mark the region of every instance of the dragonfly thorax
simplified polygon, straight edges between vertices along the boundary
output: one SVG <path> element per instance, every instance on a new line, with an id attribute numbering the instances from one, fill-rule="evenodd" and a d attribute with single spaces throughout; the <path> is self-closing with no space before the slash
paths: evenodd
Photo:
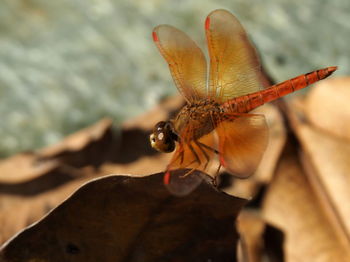
<path id="1" fill-rule="evenodd" d="M 217 120 L 220 119 L 220 114 L 223 113 L 222 109 L 220 106 L 220 104 L 215 101 L 211 100 L 202 100 L 197 102 L 193 102 L 184 106 L 173 121 L 174 131 L 181 139 L 189 140 L 198 139 L 204 135 L 209 133 L 215 128 Z"/>

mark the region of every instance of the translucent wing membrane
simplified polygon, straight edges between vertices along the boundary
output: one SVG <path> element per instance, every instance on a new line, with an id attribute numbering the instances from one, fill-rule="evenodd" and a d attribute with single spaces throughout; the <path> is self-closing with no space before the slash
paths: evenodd
<path id="1" fill-rule="evenodd" d="M 260 70 L 260 64 L 254 48 L 250 42 L 243 27 L 237 19 L 230 13 L 224 10 L 216 10 L 208 15 L 205 24 L 206 33 L 210 58 L 209 91 L 210 98 L 216 98 L 216 101 L 223 102 L 231 98 L 240 96 L 259 91 L 262 87 L 261 81 L 262 77 Z"/>
<path id="2" fill-rule="evenodd" d="M 268 139 L 268 127 L 264 115 L 243 114 L 241 115 L 234 115 L 228 116 L 235 120 L 226 120 L 220 123 L 216 129 L 219 139 L 220 162 L 229 172 L 238 177 L 245 178 L 252 174 L 256 169 L 262 157 L 267 145 Z"/>
<path id="3" fill-rule="evenodd" d="M 166 175 L 165 173 L 165 178 L 170 179 L 165 184 L 170 193 L 177 196 L 184 196 L 188 194 L 194 190 L 202 181 L 202 175 L 195 170 L 193 172 L 186 174 L 190 171 L 186 169 L 174 169 L 176 170 L 167 171 Z M 184 174 L 188 175 L 184 176 Z"/>
<path id="4" fill-rule="evenodd" d="M 207 65 L 205 57 L 203 53 L 193 40 L 192 40 L 183 32 L 169 25 L 160 25 L 153 30 L 153 37 L 154 41 L 162 55 L 168 63 L 174 81 L 178 89 L 188 102 L 207 97 L 206 84 Z"/>

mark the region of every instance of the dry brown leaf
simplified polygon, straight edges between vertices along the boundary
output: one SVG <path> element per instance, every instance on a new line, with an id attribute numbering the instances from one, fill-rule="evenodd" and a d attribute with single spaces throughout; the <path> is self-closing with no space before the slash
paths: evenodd
<path id="1" fill-rule="evenodd" d="M 99 121 L 93 125 L 83 129 L 73 134 L 68 136 L 60 142 L 54 145 L 42 149 L 37 152 L 38 158 L 38 162 L 53 161 L 57 161 L 66 165 L 74 167 L 81 167 L 89 165 L 98 166 L 105 160 L 109 153 L 111 145 L 114 139 L 112 132 L 112 120 L 107 118 L 106 118 Z"/>
<path id="2" fill-rule="evenodd" d="M 38 163 L 37 160 L 37 154 L 28 152 L 29 153 L 21 153 L 0 161 L 0 183 L 6 183 L 13 184 L 31 180 L 36 179 L 41 176 L 51 171 L 58 167 L 58 163 L 54 161 Z"/>
<path id="3" fill-rule="evenodd" d="M 304 111 L 298 111 L 293 114 L 291 110 L 289 115 L 294 128 L 302 146 L 304 151 L 303 158 L 303 163 L 309 179 L 314 190 L 321 201 L 323 207 L 326 212 L 333 223 L 333 227 L 340 236 L 350 250 L 350 205 L 344 203 L 350 198 L 350 160 L 350 141 L 342 139 L 338 136 L 333 135 L 307 123 L 303 120 Z M 302 103 L 302 101 L 293 101 L 292 106 L 298 103 Z M 304 109 L 303 105 L 295 108 Z M 341 122 L 342 118 L 337 120 Z"/>
<path id="4" fill-rule="evenodd" d="M 322 129 L 330 133 L 347 139 L 350 141 L 350 108 L 349 104 L 350 92 L 350 77 L 341 77 L 337 78 L 333 78 L 322 81 L 314 88 L 311 91 L 308 95 L 305 101 L 305 113 L 307 117 L 313 125 Z"/>
<path id="5" fill-rule="evenodd" d="M 36 187 L 32 184 L 37 184 L 39 188 L 48 183 L 49 180 L 54 180 L 58 186 L 58 180 L 63 179 L 63 183 L 69 178 L 59 178 L 60 173 L 66 173 L 65 169 L 90 165 L 96 166 L 100 165 L 103 160 L 103 153 L 107 151 L 106 145 L 110 145 L 112 139 L 111 120 L 107 119 L 103 119 L 95 124 L 69 136 L 61 142 L 53 146 L 42 149 L 35 153 L 22 153 L 0 161 L 0 192 L 7 192 L 6 187 L 17 184 L 18 186 L 22 183 L 23 194 L 30 188 Z"/>
<path id="6" fill-rule="evenodd" d="M 295 152 L 285 154 L 277 170 L 276 175 L 265 196 L 263 207 L 263 212 L 265 220 L 269 223 L 282 230 L 285 234 L 285 256 L 287 261 L 305 262 L 332 261 L 342 262 L 350 261 L 349 247 L 345 245 L 335 231 L 332 224 L 328 218 L 314 192 L 310 186 Z"/>
<path id="7" fill-rule="evenodd" d="M 22 153 L 1 161 L 0 168 L 0 243 L 2 243 L 12 235 L 40 218 L 47 212 L 61 201 L 66 198 L 71 191 L 62 195 L 58 194 L 54 194 L 54 199 L 49 197 L 52 191 L 68 182 L 82 177 L 88 179 L 99 174 L 91 167 L 77 168 L 77 167 L 90 164 L 94 165 L 97 161 L 90 161 L 93 157 L 98 160 L 101 155 L 100 151 L 111 137 L 111 120 L 105 119 L 90 127 L 76 133 L 72 135 L 61 143 L 53 147 L 55 150 L 42 149 L 37 153 Z M 77 185 L 81 185 L 81 181 Z"/>
<path id="8" fill-rule="evenodd" d="M 283 250 L 284 236 L 283 232 L 269 224 L 268 224 L 262 219 L 260 210 L 254 209 L 246 209 L 242 211 L 237 219 L 237 226 L 240 236 L 240 240 L 237 247 L 238 259 L 239 262 L 258 262 L 262 261 L 277 262 L 285 261 Z"/>
<path id="9" fill-rule="evenodd" d="M 304 149 L 306 159 L 305 164 L 309 164 L 306 168 L 309 179 L 321 199 L 323 199 L 323 204 L 329 206 L 331 213 L 337 216 L 337 223 L 340 223 L 345 234 L 350 248 L 350 205 L 346 204 L 347 200 L 350 199 L 350 175 L 350 143 L 345 143 L 341 140 L 335 137 L 332 137 L 308 126 L 304 126 L 300 128 L 298 133 Z"/>
<path id="10" fill-rule="evenodd" d="M 0 182 L 0 200 L 4 195 L 15 196 L 15 195 L 22 196 L 29 196 L 39 194 L 46 191 L 54 189 L 70 181 L 83 176 L 90 176 L 92 172 L 86 172 L 93 167 L 87 167 L 83 169 L 79 169 L 56 163 L 57 166 L 51 166 L 48 168 L 37 168 L 33 167 L 30 163 L 31 157 L 27 157 L 30 159 L 23 162 L 28 165 L 23 168 L 23 176 L 17 178 L 26 180 L 20 181 L 16 181 L 16 183 L 11 182 L 11 183 Z M 14 165 L 19 162 L 18 159 L 12 159 L 16 160 L 9 164 L 12 166 L 8 169 L 12 171 L 6 174 L 9 175 L 13 174 L 11 172 L 15 172 Z M 30 181 L 26 179 L 32 178 Z M 0 172 L 2 172 L 1 168 Z"/>
<path id="11" fill-rule="evenodd" d="M 240 214 L 237 219 L 237 228 L 239 232 L 240 236 L 239 250 L 240 256 L 239 262 L 260 262 L 262 259 L 264 244 L 263 239 L 263 235 L 265 227 L 265 222 L 261 218 L 257 212 L 257 211 L 248 210 L 244 210 Z"/>
<path id="12" fill-rule="evenodd" d="M 95 180 L 85 185 L 43 219 L 19 234 L 2 248 L 0 254 L 0 261 L 115 261 L 234 261 L 237 235 L 234 225 L 235 218 L 246 201 L 217 191 L 210 185 L 204 182 L 192 193 L 182 198 L 172 196 L 162 184 L 163 173 L 151 176 L 135 178 L 122 176 L 110 176 Z"/>
<path id="13" fill-rule="evenodd" d="M 28 192 L 30 189 L 17 187 L 18 192 L 16 191 L 12 194 L 5 194 L 4 192 L 0 194 L 0 245 L 12 236 L 30 224 L 41 218 L 48 212 L 69 196 L 71 193 L 84 183 L 91 179 L 91 176 L 96 176 L 101 174 L 91 173 L 94 171 L 87 168 L 80 171 L 85 174 L 85 177 L 71 181 L 66 181 L 64 185 L 56 188 L 51 188 L 51 190 L 36 194 L 19 194 L 24 192 Z M 69 176 L 69 173 L 62 175 L 65 176 Z M 62 176 L 58 176 L 59 179 Z"/>
<path id="14" fill-rule="evenodd" d="M 157 154 L 150 156 L 143 156 L 133 162 L 122 164 L 107 163 L 101 166 L 100 172 L 107 174 L 113 174 L 126 173 L 134 175 L 143 174 L 147 174 L 163 172 L 170 161 L 172 154 L 165 154 L 159 153 L 161 154 Z"/>
<path id="15" fill-rule="evenodd" d="M 53 158 L 66 152 L 78 151 L 85 147 L 90 143 L 98 140 L 105 135 L 106 131 L 110 129 L 112 124 L 111 119 L 105 118 L 93 125 L 83 129 L 73 134 L 66 137 L 65 139 L 54 145 L 42 149 L 37 153 L 42 157 L 49 158 Z"/>

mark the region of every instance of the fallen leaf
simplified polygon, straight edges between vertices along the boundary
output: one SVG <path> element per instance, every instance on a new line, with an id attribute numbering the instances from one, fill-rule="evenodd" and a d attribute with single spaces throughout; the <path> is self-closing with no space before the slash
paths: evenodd
<path id="1" fill-rule="evenodd" d="M 112 131 L 112 119 L 105 118 L 93 125 L 83 129 L 73 134 L 68 136 L 60 142 L 54 145 L 42 149 L 37 152 L 38 157 L 37 162 L 56 161 L 72 167 L 81 167 L 89 165 L 98 167 L 103 163 L 108 156 L 109 152 L 111 149 L 111 145 L 114 141 L 114 137 Z"/>
<path id="2" fill-rule="evenodd" d="M 88 166 L 99 166 L 105 159 L 104 154 L 108 149 L 112 139 L 111 120 L 104 119 L 91 126 L 69 136 L 61 142 L 55 145 L 33 152 L 19 154 L 0 161 L 0 193 L 23 194 L 34 194 L 62 184 L 75 177 L 65 177 L 66 169 L 71 169 L 69 173 L 79 175 L 77 168 Z"/>
<path id="3" fill-rule="evenodd" d="M 71 191 L 62 195 L 54 193 L 55 199 L 47 198 L 56 189 L 76 179 L 83 178 L 77 186 L 94 176 L 101 175 L 93 169 L 98 162 L 90 160 L 93 158 L 98 161 L 103 158 L 101 152 L 105 146 L 107 141 L 111 140 L 111 121 L 107 119 L 100 121 L 94 125 L 76 133 L 55 146 L 30 153 L 22 153 L 3 160 L 0 163 L 0 243 L 2 243 L 15 233 L 37 220 L 54 207 L 61 201 L 66 198 Z"/>
<path id="4" fill-rule="evenodd" d="M 49 190 L 38 192 L 34 194 L 25 194 L 25 192 L 29 192 L 30 189 L 26 188 L 26 184 L 14 185 L 11 187 L 7 187 L 8 191 L 12 188 L 13 192 L 1 192 L 0 197 L 0 245 L 10 238 L 12 236 L 27 226 L 42 218 L 49 211 L 65 199 L 84 183 L 85 183 L 92 178 L 90 177 L 99 175 L 88 169 L 79 170 L 86 175 L 75 178 L 77 179 L 65 181 L 64 185 L 58 186 Z M 56 183 L 58 178 L 72 176 L 71 174 L 68 173 L 57 176 Z M 53 178 L 49 178 L 51 184 L 54 180 Z M 40 180 L 37 184 L 41 185 Z M 36 183 L 33 187 L 37 188 Z"/>
<path id="5" fill-rule="evenodd" d="M 350 92 L 350 77 L 338 77 L 319 82 L 311 91 L 307 96 L 305 100 L 305 110 L 304 112 L 311 124 L 332 134 L 346 139 L 350 142 L 350 108 L 349 104 Z"/>
<path id="6" fill-rule="evenodd" d="M 58 167 L 58 163 L 54 161 L 39 163 L 37 161 L 37 155 L 31 151 L 26 153 L 20 153 L 0 161 L 0 184 L 4 183 L 12 184 L 19 183 L 36 179 Z"/>
<path id="7" fill-rule="evenodd" d="M 303 165 L 312 187 L 321 201 L 323 208 L 327 213 L 333 224 L 333 227 L 346 245 L 350 248 L 350 216 L 350 205 L 344 204 L 344 200 L 350 199 L 350 194 L 349 190 L 350 184 L 350 164 L 349 160 L 350 152 L 350 141 L 341 139 L 341 137 L 325 131 L 305 121 L 304 115 L 303 106 L 296 106 L 300 110 L 289 114 L 293 127 L 302 146 L 304 152 L 303 157 Z M 303 103 L 303 101 L 291 101 L 290 107 L 297 103 Z M 342 118 L 337 120 L 342 123 Z"/>
<path id="8" fill-rule="evenodd" d="M 275 227 L 269 224 L 261 217 L 261 213 L 259 209 L 253 209 L 249 208 L 242 211 L 237 219 L 237 226 L 240 236 L 240 240 L 237 247 L 238 259 L 239 262 L 258 262 L 263 261 L 276 262 L 285 261 L 282 247 L 284 243 L 284 235 L 282 231 Z"/>
<path id="9" fill-rule="evenodd" d="M 265 223 L 262 219 L 257 211 L 249 210 L 243 210 L 240 214 L 237 219 L 237 228 L 239 232 L 240 236 L 239 250 L 240 256 L 239 262 L 257 262 L 262 261 L 263 252 L 264 246 L 263 235 L 265 228 Z"/>
<path id="10" fill-rule="evenodd" d="M 295 262 L 310 261 L 316 262 L 321 261 L 350 261 L 349 247 L 345 245 L 339 236 L 335 231 L 333 226 L 323 209 L 319 199 L 315 194 L 306 177 L 295 151 L 286 151 L 279 165 L 274 179 L 268 189 L 263 202 L 263 214 L 266 221 L 284 232 L 285 238 L 284 252 L 287 261 Z"/>
<path id="11" fill-rule="evenodd" d="M 24 230 L 3 246 L 0 252 L 0 261 L 138 261 L 235 261 L 235 249 L 238 237 L 234 224 L 235 218 L 246 201 L 217 191 L 210 185 L 204 182 L 194 191 L 190 194 L 181 198 L 171 195 L 162 184 L 163 173 L 144 177 L 109 176 L 87 183 L 39 222 Z"/>

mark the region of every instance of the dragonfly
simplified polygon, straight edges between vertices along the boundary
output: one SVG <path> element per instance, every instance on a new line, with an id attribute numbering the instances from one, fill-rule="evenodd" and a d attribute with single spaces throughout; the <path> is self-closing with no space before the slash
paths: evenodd
<path id="1" fill-rule="evenodd" d="M 174 194 L 186 194 L 192 190 L 200 183 L 200 179 L 193 179 L 193 174 L 200 172 L 208 174 L 212 177 L 217 177 L 221 166 L 234 176 L 240 178 L 247 178 L 256 170 L 265 151 L 268 141 L 268 126 L 264 115 L 250 112 L 254 109 L 264 104 L 306 87 L 332 74 L 338 67 L 333 66 L 317 70 L 304 74 L 267 88 L 263 88 L 263 76 L 258 56 L 243 27 L 236 17 L 229 10 L 213 10 L 205 19 L 205 31 L 210 61 L 208 71 L 207 63 L 204 53 L 190 37 L 179 29 L 169 25 L 160 25 L 154 28 L 152 34 L 155 44 L 168 64 L 173 79 L 178 90 L 187 102 L 174 119 L 157 123 L 150 136 L 151 146 L 158 151 L 167 153 L 175 151 L 167 167 L 164 177 L 164 182 Z M 216 159 L 217 167 L 211 168 Z M 192 179 L 184 179 L 192 174 Z"/>

